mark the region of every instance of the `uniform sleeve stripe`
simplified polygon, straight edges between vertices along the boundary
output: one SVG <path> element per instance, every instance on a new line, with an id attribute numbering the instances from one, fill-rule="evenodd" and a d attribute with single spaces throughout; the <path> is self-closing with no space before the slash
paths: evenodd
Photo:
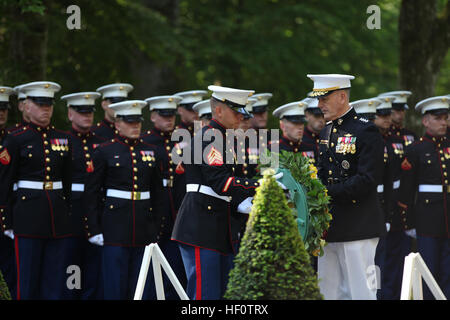
<path id="1" fill-rule="evenodd" d="M 229 177 L 227 180 L 223 189 L 222 192 L 227 192 L 228 189 L 230 185 L 234 178 L 235 177 Z"/>

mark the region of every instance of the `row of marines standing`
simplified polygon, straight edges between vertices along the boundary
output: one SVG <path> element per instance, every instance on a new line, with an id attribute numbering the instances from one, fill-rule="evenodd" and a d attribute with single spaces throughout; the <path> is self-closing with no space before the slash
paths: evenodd
<path id="1" fill-rule="evenodd" d="M 96 93 L 84 93 L 65 96 L 69 106 L 69 118 L 73 124 L 69 134 L 47 126 L 36 125 L 35 119 L 24 119 L 24 123 L 11 130 L 11 142 L 2 148 L 0 156 L 3 165 L 20 167 L 3 171 L 9 181 L 17 182 L 18 191 L 15 195 L 14 231 L 16 244 L 16 262 L 24 275 L 20 277 L 18 298 L 69 298 L 72 294 L 66 290 L 56 290 L 61 283 L 66 283 L 67 274 L 53 271 L 58 263 L 80 265 L 83 271 L 83 295 L 87 298 L 114 298 L 125 299 L 131 297 L 144 245 L 157 240 L 184 285 L 186 282 L 183 264 L 177 246 L 170 238 L 174 221 L 186 190 L 182 166 L 177 166 L 171 159 L 171 150 L 182 150 L 171 138 L 177 106 L 180 102 L 179 113 L 191 123 L 179 125 L 194 133 L 192 120 L 197 119 L 191 107 L 207 93 L 202 91 L 190 91 L 177 96 L 156 97 L 147 101 L 152 111 L 151 118 L 155 128 L 140 138 L 140 128 L 128 137 L 115 132 L 113 110 L 123 122 L 135 123 L 142 120 L 140 112 L 130 113 L 129 109 L 141 110 L 145 105 L 135 100 L 136 107 L 131 108 L 129 103 L 122 104 L 132 87 L 126 84 L 117 84 L 98 88 L 103 95 L 102 106 L 105 110 L 105 119 L 92 130 L 87 125 L 84 129 L 74 123 L 83 123 L 83 114 L 92 114 Z M 281 137 L 278 142 L 280 149 L 295 152 L 301 152 L 315 163 L 318 159 L 319 134 L 324 123 L 320 110 L 313 99 L 286 105 L 275 113 L 280 119 Z M 395 240 L 386 241 L 391 247 L 384 252 L 393 254 L 391 259 L 398 258 L 384 274 L 394 280 L 385 280 L 386 288 L 397 293 L 387 293 L 384 298 L 395 300 L 399 288 L 402 256 L 396 252 L 409 252 L 409 239 L 405 238 L 401 228 L 407 228 L 406 224 L 400 226 L 402 218 L 392 197 L 390 201 L 385 199 L 386 222 L 390 224 L 390 233 Z M 403 163 L 402 150 L 417 137 L 402 127 L 402 123 L 396 119 L 396 123 L 385 133 L 385 162 L 393 162 L 392 189 L 397 189 L 399 176 L 398 163 Z M 51 106 L 53 95 L 60 88 L 50 82 L 22 88 L 31 104 L 30 113 L 33 118 L 37 112 L 32 107 Z M 139 229 L 139 218 L 145 220 L 149 217 L 127 216 L 134 221 L 123 221 L 122 211 L 136 213 L 145 211 L 129 207 L 137 203 L 156 211 L 152 218 L 159 230 L 146 230 L 142 240 L 134 231 Z M 267 104 L 271 94 L 263 94 L 247 105 L 249 110 L 253 107 L 253 122 L 255 129 L 263 129 L 267 122 Z M 12 197 L 8 190 L 0 203 L 3 230 L 11 236 L 11 207 L 7 203 Z M 40 170 L 20 168 L 27 158 L 45 159 L 44 167 Z M 236 176 L 252 178 L 255 171 L 251 164 L 243 164 Z M 141 182 L 142 170 L 159 166 L 159 170 L 150 170 L 148 177 L 154 177 L 153 181 L 161 181 L 161 187 L 148 181 Z M 58 210 L 67 211 L 71 204 L 71 221 L 58 221 L 59 214 L 52 214 Z M 77 257 L 86 261 L 66 260 L 62 258 L 67 250 L 78 250 Z M 121 167 L 127 167 L 126 163 L 134 163 L 132 177 L 125 176 L 119 179 L 122 174 Z M 44 208 L 50 204 L 50 217 L 39 218 L 35 208 Z M 102 222 L 98 215 L 84 215 L 83 203 L 93 206 L 88 212 L 104 212 Z M 403 118 L 406 100 L 391 105 Z M 394 91 L 392 101 L 401 100 L 409 93 Z M 53 238 L 64 244 L 53 247 L 54 241 L 43 240 L 30 242 L 35 238 Z M 112 267 L 112 261 L 133 261 L 128 265 Z M 303 104 L 303 112 L 281 112 Z M 100 265 L 106 261 L 109 267 L 102 270 L 114 273 L 102 276 Z M 246 148 L 246 160 L 259 152 Z M 114 185 L 134 191 L 122 195 Z M 383 192 L 388 199 L 389 183 L 385 180 Z M 42 267 L 42 277 L 36 271 L 40 268 L 32 264 L 46 262 Z M 33 138 L 44 147 L 35 153 L 38 148 L 32 144 Z M 103 143 L 95 158 L 93 150 Z M 175 295 L 169 284 L 165 292 Z M 105 253 L 109 243 L 116 248 Z M 32 185 L 33 181 L 42 181 L 42 186 Z M 154 293 L 148 292 L 145 298 L 154 298 Z M 151 199 L 151 205 L 145 205 L 142 201 Z M 103 255 L 99 253 L 100 245 L 104 244 Z M 393 289 L 388 285 L 389 281 L 396 282 Z M 110 103 L 117 104 L 116 108 L 107 108 Z M 144 186 L 151 186 L 152 190 L 140 189 Z M 24 146 L 19 150 L 14 150 L 15 145 Z M 14 161 L 14 155 L 19 155 L 20 161 Z M 104 294 L 97 291 L 105 286 Z M 85 193 L 87 201 L 80 201 Z M 78 241 L 73 241 L 74 235 L 79 236 Z M 100 279 L 108 280 L 102 286 Z M 121 279 L 112 284 L 111 279 Z M 45 202 L 37 204 L 33 199 Z M 377 114 L 382 117 L 381 107 Z M 83 240 L 86 235 L 91 242 Z M 68 189 L 66 181 L 71 181 Z M 44 191 L 46 198 L 40 197 Z M 20 217 L 20 212 L 28 217 Z M 308 121 L 304 127 L 305 116 Z M 129 249 L 137 246 L 138 250 Z"/>

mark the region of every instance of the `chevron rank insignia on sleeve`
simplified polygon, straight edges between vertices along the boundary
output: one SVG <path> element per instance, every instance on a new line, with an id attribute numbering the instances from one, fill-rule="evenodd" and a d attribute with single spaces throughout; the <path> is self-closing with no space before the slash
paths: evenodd
<path id="1" fill-rule="evenodd" d="M 222 155 L 218 150 L 213 147 L 212 147 L 208 155 L 207 156 L 208 165 L 215 166 L 220 166 L 224 164 Z"/>

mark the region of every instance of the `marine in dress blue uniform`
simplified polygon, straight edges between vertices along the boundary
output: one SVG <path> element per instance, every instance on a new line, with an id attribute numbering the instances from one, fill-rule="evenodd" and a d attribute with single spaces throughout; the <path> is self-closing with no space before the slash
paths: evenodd
<path id="1" fill-rule="evenodd" d="M 306 98 L 301 101 L 307 103 L 305 110 L 305 114 L 306 122 L 302 142 L 307 145 L 311 145 L 314 146 L 314 164 L 317 164 L 318 160 L 319 150 L 319 143 L 320 141 L 319 136 L 321 131 L 325 125 L 325 121 L 323 117 L 323 114 L 318 106 L 318 102 L 317 99 Z"/>
<path id="2" fill-rule="evenodd" d="M 104 111 L 104 119 L 96 124 L 96 125 L 92 130 L 93 133 L 108 140 L 114 138 L 116 133 L 114 122 L 114 115 L 112 110 L 108 106 L 113 103 L 116 103 L 124 101 L 128 99 L 129 92 L 131 92 L 134 88 L 131 84 L 125 83 L 116 83 L 102 86 L 96 89 L 96 91 L 102 94 L 102 100 L 101 105 Z"/>
<path id="3" fill-rule="evenodd" d="M 302 142 L 306 120 L 305 115 L 305 108 L 308 104 L 303 101 L 295 101 L 297 102 L 292 102 L 279 107 L 273 113 L 274 116 L 279 118 L 282 135 L 278 141 L 271 140 L 270 145 L 272 151 L 276 145 L 281 150 L 296 153 L 300 153 L 312 163 L 315 164 L 316 153 L 315 146 L 312 144 Z"/>
<path id="4" fill-rule="evenodd" d="M 385 233 L 385 226 L 382 212 L 377 193 L 377 187 L 383 164 L 383 143 L 381 135 L 375 125 L 365 118 L 358 117 L 354 109 L 349 106 L 349 90 L 353 76 L 329 74 L 330 75 L 307 75 L 315 82 L 311 96 L 319 99 L 319 107 L 322 111 L 327 122 L 326 127 L 321 132 L 319 152 L 318 176 L 325 185 L 331 198 L 330 212 L 334 217 L 324 238 L 328 243 L 324 250 L 324 255 L 318 259 L 318 270 L 320 290 L 326 299 L 376 299 L 376 287 L 367 286 L 367 269 L 374 264 L 375 252 L 379 237 Z"/>
<path id="5" fill-rule="evenodd" d="M 174 94 L 182 98 L 178 105 L 177 111 L 180 116 L 180 122 L 175 129 L 183 129 L 188 130 L 192 137 L 194 134 L 194 127 L 195 123 L 193 123 L 199 119 L 198 113 L 193 110 L 193 106 L 198 102 L 200 102 L 207 93 L 207 91 L 203 90 L 192 90 L 188 91 L 178 92 Z"/>
<path id="6" fill-rule="evenodd" d="M 191 142 L 189 153 L 189 160 L 182 161 L 186 174 L 186 194 L 179 210 L 171 238 L 179 243 L 188 281 L 187 288 L 187 293 L 190 299 L 221 299 L 225 291 L 229 272 L 232 267 L 232 261 L 236 252 L 236 245 L 239 240 L 239 232 L 242 227 L 242 223 L 236 210 L 243 201 L 253 196 L 258 185 L 257 181 L 235 175 L 236 170 L 234 154 L 234 141 L 226 142 L 227 136 L 226 129 L 237 129 L 241 118 L 240 113 L 244 114 L 248 97 L 253 91 L 214 86 L 207 87 L 212 91 L 211 106 L 213 117 L 209 125 L 198 132 Z M 213 144 L 207 137 L 213 134 Z M 230 155 L 233 159 L 227 159 L 226 154 Z"/>
<path id="7" fill-rule="evenodd" d="M 0 270 L 9 289 L 12 298 L 15 299 L 16 279 L 16 273 L 14 249 L 14 241 L 2 233 L 0 235 Z M 0 152 L 2 152 L 2 143 L 9 130 L 6 129 L 6 124 L 10 107 L 9 100 L 10 95 L 14 94 L 14 90 L 9 87 L 0 86 Z"/>
<path id="8" fill-rule="evenodd" d="M 450 297 L 450 226 L 449 222 L 450 190 L 449 176 L 450 158 L 450 143 L 446 136 L 446 124 L 449 107 L 449 99 L 444 96 L 427 98 L 416 105 L 416 110 L 422 113 L 422 122 L 426 129 L 426 134 L 406 148 L 406 155 L 401 165 L 402 171 L 398 203 L 401 213 L 404 227 L 411 236 L 417 236 L 417 247 L 420 254 L 446 297 Z M 432 298 L 431 293 L 425 283 L 423 287 L 424 299 Z"/>
<path id="9" fill-rule="evenodd" d="M 157 241 L 163 207 L 162 202 L 164 198 L 161 175 L 161 170 L 157 156 L 157 147 L 140 141 L 142 115 L 142 109 L 148 104 L 143 100 L 130 100 L 108 105 L 115 111 L 116 127 L 119 132 L 114 139 L 102 144 L 95 149 L 93 156 L 93 171 L 88 173 L 83 200 L 86 208 L 85 231 L 90 242 L 103 247 L 103 260 L 104 298 L 108 300 L 124 299 L 132 299 L 134 295 L 145 246 Z M 154 287 L 154 280 L 148 276 L 146 287 Z M 98 196 L 104 190 L 107 199 L 103 202 Z M 143 299 L 147 298 L 144 293 Z"/>
<path id="10" fill-rule="evenodd" d="M 158 236 L 157 235 L 158 244 L 176 275 L 182 286 L 186 289 L 186 276 L 182 259 L 177 243 L 170 239 L 176 217 L 185 193 L 186 189 L 185 177 L 183 172 L 176 172 L 177 165 L 172 159 L 172 153 L 181 150 L 175 141 L 170 139 L 175 127 L 176 112 L 178 104 L 182 99 L 180 96 L 172 95 L 174 96 L 157 96 L 146 99 L 149 107 L 154 128 L 146 134 L 142 136 L 142 140 L 146 143 L 154 145 L 159 148 L 159 153 L 162 165 L 162 173 L 164 197 L 164 208 L 162 220 Z M 172 285 L 165 273 L 163 275 L 165 299 L 179 299 L 178 295 Z M 156 298 L 155 292 L 152 292 Z"/>
<path id="11" fill-rule="evenodd" d="M 17 299 L 60 299 L 66 286 L 67 252 L 68 238 L 72 233 L 70 215 L 72 149 L 70 136 L 50 125 L 54 95 L 61 88 L 57 83 L 42 81 L 26 84 L 22 88 L 27 96 L 26 107 L 29 113 L 31 122 L 25 129 L 7 136 L 3 144 L 0 175 L 1 179 L 0 201 L 2 229 L 14 233 L 17 270 Z M 16 202 L 12 203 L 13 182 L 17 182 Z"/>
<path id="12" fill-rule="evenodd" d="M 392 91 L 388 92 L 382 93 L 377 97 L 390 96 L 395 98 L 392 102 L 392 118 L 391 135 L 396 136 L 402 139 L 405 147 L 409 145 L 417 139 L 417 135 L 412 131 L 404 127 L 404 123 L 405 117 L 406 112 L 409 108 L 407 104 L 407 99 L 411 96 L 412 92 L 408 91 Z"/>
<path id="13" fill-rule="evenodd" d="M 202 123 L 202 127 L 205 126 L 209 125 L 209 123 L 212 118 L 212 114 L 211 110 L 210 101 L 208 98 L 207 100 L 203 100 L 198 102 L 194 104 L 193 109 L 198 115 L 199 119 Z"/>
<path id="14" fill-rule="evenodd" d="M 67 102 L 68 112 L 68 117 L 72 124 L 70 131 L 68 132 L 71 137 L 73 154 L 72 173 L 72 216 L 73 240 L 71 250 L 71 264 L 79 266 L 81 273 L 81 288 L 74 288 L 68 292 L 68 298 L 85 300 L 102 299 L 103 293 L 101 269 L 102 253 L 100 247 L 88 242 L 85 231 L 85 220 L 86 208 L 82 200 L 85 188 L 85 184 L 88 174 L 94 170 L 92 155 L 96 147 L 107 140 L 94 134 L 91 130 L 93 122 L 95 107 L 95 100 L 99 98 L 100 94 L 96 92 L 79 92 L 60 97 Z"/>

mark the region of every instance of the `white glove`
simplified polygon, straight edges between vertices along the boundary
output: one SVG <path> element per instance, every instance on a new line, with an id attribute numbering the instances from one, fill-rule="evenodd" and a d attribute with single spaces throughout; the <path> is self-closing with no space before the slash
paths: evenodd
<path id="1" fill-rule="evenodd" d="M 239 213 L 248 214 L 250 213 L 252 205 L 253 197 L 249 197 L 247 198 L 239 204 L 237 210 Z"/>
<path id="2" fill-rule="evenodd" d="M 88 241 L 93 244 L 100 246 L 102 246 L 104 245 L 104 241 L 103 234 L 97 234 L 96 236 L 90 237 Z"/>
<path id="3" fill-rule="evenodd" d="M 12 239 L 13 241 L 14 239 L 14 233 L 12 229 L 9 229 L 4 231 L 4 235 Z"/>
<path id="4" fill-rule="evenodd" d="M 409 230 L 405 230 L 405 233 L 406 235 L 415 239 L 417 238 L 416 229 L 411 229 Z"/>
<path id="5" fill-rule="evenodd" d="M 390 223 L 386 223 L 386 229 L 388 233 L 390 231 L 390 227 L 391 227 Z"/>
<path id="6" fill-rule="evenodd" d="M 277 180 L 283 177 L 284 173 L 283 175 L 283 172 L 280 172 L 278 173 L 274 175 L 273 174 L 273 178 L 275 178 Z"/>

